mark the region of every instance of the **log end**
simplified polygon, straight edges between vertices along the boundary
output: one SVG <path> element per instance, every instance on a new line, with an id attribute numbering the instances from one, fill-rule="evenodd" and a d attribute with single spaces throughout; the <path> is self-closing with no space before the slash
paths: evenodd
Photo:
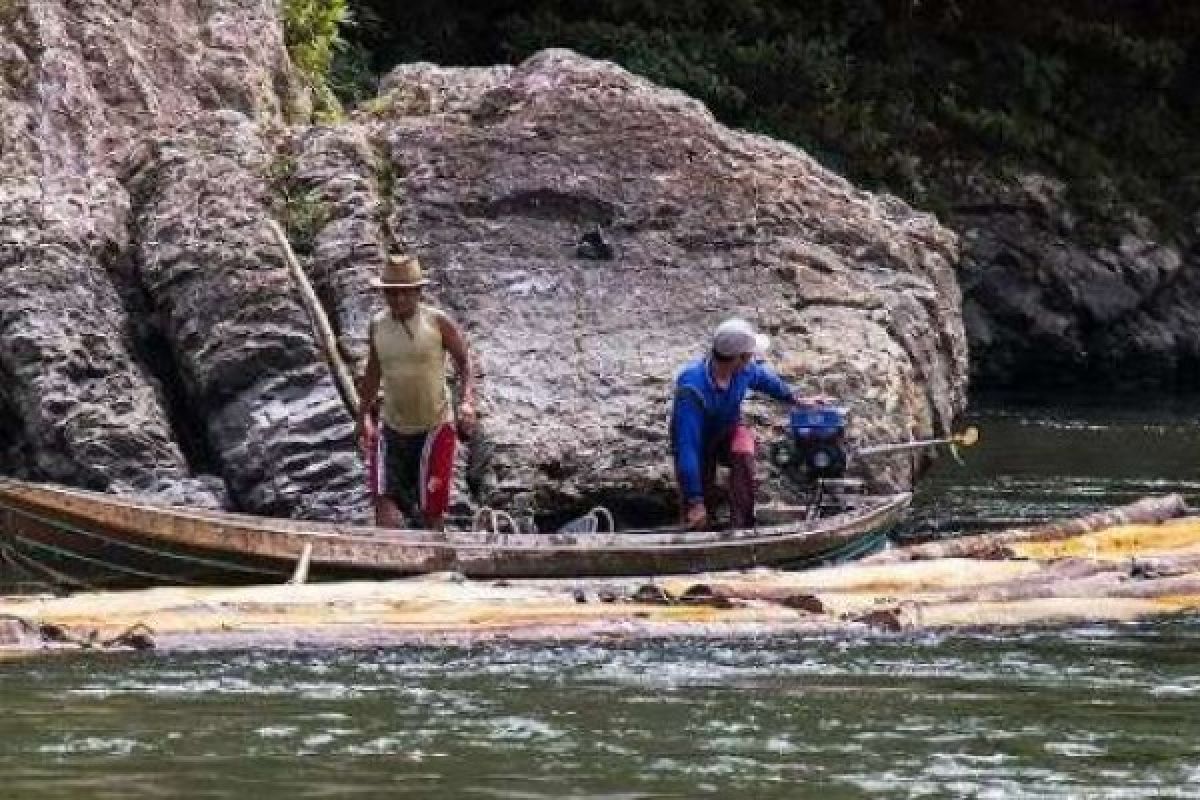
<path id="1" fill-rule="evenodd" d="M 781 600 L 781 605 L 787 608 L 804 611 L 815 614 L 823 614 L 827 613 L 827 609 L 823 602 L 816 596 L 812 594 L 794 594 L 786 597 Z"/>
<path id="2" fill-rule="evenodd" d="M 906 628 L 905 622 L 902 611 L 896 608 L 874 610 L 855 617 L 853 621 L 864 624 L 873 629 L 889 632 L 900 632 Z"/>

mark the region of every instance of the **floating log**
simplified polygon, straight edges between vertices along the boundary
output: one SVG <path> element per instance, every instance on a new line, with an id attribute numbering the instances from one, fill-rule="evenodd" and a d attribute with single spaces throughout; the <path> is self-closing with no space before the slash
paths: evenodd
<path id="1" fill-rule="evenodd" d="M 1010 548 L 1014 557 L 1044 560 L 1077 557 L 1112 561 L 1123 561 L 1133 558 L 1194 558 L 1200 551 L 1196 546 L 1193 529 L 1194 521 L 1189 518 L 1150 525 L 1141 524 L 1125 525 L 1063 539 L 1049 540 L 1035 540 L 1013 543 Z"/>
<path id="2" fill-rule="evenodd" d="M 993 559 L 1014 558 L 1017 554 L 1012 545 L 1022 543 L 1058 541 L 1107 528 L 1124 525 L 1156 523 L 1183 516 L 1188 510 L 1185 500 L 1178 493 L 1161 497 L 1144 498 L 1127 505 L 1086 515 L 1072 520 L 1058 521 L 1035 527 L 969 535 L 933 542 L 890 549 L 864 559 L 864 563 L 895 563 L 904 561 L 959 557 Z"/>
<path id="3" fill-rule="evenodd" d="M 1128 574 L 1106 563 L 1072 560 L 1046 565 L 1031 561 L 983 562 L 966 559 L 944 559 L 939 561 L 902 563 L 894 565 L 843 567 L 817 571 L 811 580 L 799 585 L 790 575 L 781 574 L 782 581 L 728 581 L 711 586 L 714 593 L 729 600 L 763 600 L 797 607 L 818 608 L 824 612 L 845 614 L 861 612 L 895 597 L 924 602 L 950 602 L 1015 600 L 1050 596 L 1086 585 L 1090 579 L 1100 586 L 1111 586 L 1113 581 Z"/>
<path id="4" fill-rule="evenodd" d="M 856 620 L 875 628 L 887 631 L 908 631 L 934 629 L 989 629 L 1003 627 L 1045 626 L 1092 622 L 1121 622 L 1182 612 L 1200 611 L 1200 594 L 1186 598 L 1128 597 L 1108 597 L 1100 604 L 1096 600 L 1065 597 L 1038 598 L 1005 602 L 973 602 L 934 604 L 911 603 L 872 611 Z"/>

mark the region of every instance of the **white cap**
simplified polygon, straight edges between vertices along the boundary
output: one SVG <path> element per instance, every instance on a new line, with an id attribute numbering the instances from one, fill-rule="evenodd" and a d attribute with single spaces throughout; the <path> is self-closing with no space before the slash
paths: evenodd
<path id="1" fill-rule="evenodd" d="M 723 357 L 729 357 L 746 354 L 764 355 L 769 347 L 769 338 L 764 334 L 758 333 L 750 323 L 744 319 L 735 317 L 722 322 L 714 333 L 712 347 L 717 354 Z"/>

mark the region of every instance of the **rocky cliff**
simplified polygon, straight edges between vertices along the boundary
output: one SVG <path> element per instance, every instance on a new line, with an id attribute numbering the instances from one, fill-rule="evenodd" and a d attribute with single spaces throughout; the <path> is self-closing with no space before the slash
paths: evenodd
<path id="1" fill-rule="evenodd" d="M 1107 391 L 1149 386 L 1194 389 L 1200 384 L 1200 214 L 1195 215 L 1190 229 L 1167 236 L 1145 219 L 1131 212 L 1123 224 L 1114 224 L 1100 240 L 1083 234 L 1061 181 L 1029 173 L 1005 185 L 989 180 L 961 186 L 947 224 L 960 232 L 963 242 L 959 278 L 964 294 L 964 320 L 971 346 L 973 382 L 989 388 L 1017 388 L 1030 385 L 1103 387 Z"/>
<path id="2" fill-rule="evenodd" d="M 876 441 L 944 431 L 963 407 L 967 360 L 956 279 L 957 239 L 933 219 L 890 197 L 862 193 L 791 146 L 723 128 L 699 103 L 615 67 L 562 51 L 546 51 L 515 68 L 461 71 L 414 64 L 392 72 L 377 99 L 336 127 L 296 124 L 305 112 L 271 1 L 143 4 L 2 0 L 0 26 L 0 470 L 12 474 L 259 513 L 364 520 L 367 506 L 351 422 L 268 220 L 281 219 L 351 361 L 361 361 L 365 321 L 380 302 L 368 285 L 390 246 L 417 252 L 435 281 L 432 297 L 460 319 L 479 358 L 487 451 L 472 453 L 485 480 L 469 488 L 488 503 L 530 494 L 543 509 L 569 509 L 607 499 L 631 511 L 663 511 L 672 503 L 665 419 L 674 371 L 704 349 L 710 328 L 729 313 L 745 313 L 773 334 L 772 362 L 803 389 L 841 395 L 853 410 L 853 438 Z M 879 483 L 909 484 L 915 464 L 897 459 L 869 468 Z M 607 239 L 613 257 L 579 245 L 594 230 Z M 783 417 L 755 405 L 764 432 Z"/>

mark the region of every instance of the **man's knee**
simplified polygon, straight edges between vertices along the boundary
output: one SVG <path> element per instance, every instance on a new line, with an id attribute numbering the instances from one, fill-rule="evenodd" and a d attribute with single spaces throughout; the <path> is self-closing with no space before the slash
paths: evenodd
<path id="1" fill-rule="evenodd" d="M 738 425 L 733 431 L 730 442 L 730 453 L 734 456 L 746 456 L 753 457 L 755 453 L 756 443 L 755 435 L 752 429 L 746 426 Z"/>

